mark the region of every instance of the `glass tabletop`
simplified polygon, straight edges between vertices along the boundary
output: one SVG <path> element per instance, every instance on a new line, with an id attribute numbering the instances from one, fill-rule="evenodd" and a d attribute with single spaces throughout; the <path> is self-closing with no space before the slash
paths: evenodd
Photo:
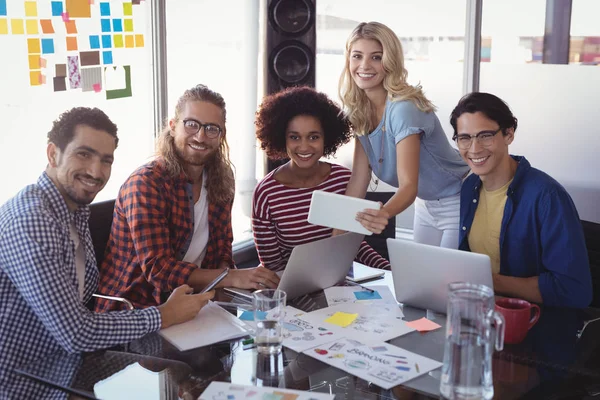
<path id="1" fill-rule="evenodd" d="M 239 384 L 285 388 L 335 394 L 337 399 L 418 399 L 439 398 L 440 368 L 386 391 L 369 382 L 307 356 L 284 348 L 281 354 L 268 356 L 257 353 L 255 349 L 245 349 L 241 339 L 181 352 L 155 332 L 118 349 L 92 353 L 71 355 L 57 354 L 22 367 L 18 372 L 36 380 L 41 386 L 54 387 L 56 398 L 66 398 L 65 393 L 77 394 L 84 398 L 130 399 L 137 398 L 197 399 L 212 381 L 221 381 Z M 499 399 L 538 398 L 569 399 L 590 397 L 600 393 L 600 321 L 589 325 L 579 339 L 577 335 L 586 316 L 582 311 L 544 307 L 539 321 L 529 332 L 524 342 L 517 345 L 506 345 L 503 351 L 495 353 L 492 363 L 495 397 Z M 405 320 L 411 321 L 425 316 L 443 327 L 427 333 L 412 332 L 389 341 L 389 343 L 429 358 L 442 362 L 445 342 L 446 315 L 404 306 Z M 323 291 L 291 301 L 290 305 L 304 311 L 310 311 L 328 306 Z M 220 291 L 218 300 L 245 303 L 244 299 Z M 384 278 L 365 284 L 393 286 L 390 272 Z"/>

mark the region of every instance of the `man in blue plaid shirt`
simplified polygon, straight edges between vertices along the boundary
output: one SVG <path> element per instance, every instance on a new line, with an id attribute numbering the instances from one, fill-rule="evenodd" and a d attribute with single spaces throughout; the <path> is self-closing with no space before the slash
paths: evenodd
<path id="1" fill-rule="evenodd" d="M 55 121 L 49 134 L 47 151 L 48 165 L 36 183 L 26 187 L 0 208 L 0 398 L 46 398 L 49 394 L 30 381 L 17 375 L 13 369 L 62 349 L 71 352 L 92 351 L 131 341 L 149 333 L 193 318 L 212 296 L 213 292 L 195 295 L 187 284 L 177 288 L 165 304 L 147 309 L 97 314 L 90 311 L 85 306 L 97 288 L 98 274 L 88 223 L 89 211 L 88 205 L 105 185 L 110 176 L 114 153 L 118 142 L 116 125 L 99 109 L 75 108 L 64 113 Z"/>

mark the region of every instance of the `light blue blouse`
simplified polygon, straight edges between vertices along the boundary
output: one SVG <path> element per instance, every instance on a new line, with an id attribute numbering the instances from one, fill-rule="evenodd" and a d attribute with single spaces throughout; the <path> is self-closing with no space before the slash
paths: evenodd
<path id="1" fill-rule="evenodd" d="M 392 101 L 388 99 L 382 120 L 373 132 L 368 135 L 358 137 L 367 155 L 371 166 L 376 176 L 391 186 L 398 187 L 396 145 L 410 135 L 420 134 L 420 156 L 418 190 L 417 196 L 424 200 L 435 200 L 459 194 L 463 177 L 470 170 L 456 149 L 452 147 L 437 117 L 434 112 L 427 113 L 419 110 L 412 101 Z M 381 129 L 385 121 L 385 132 Z M 382 165 L 377 161 L 383 159 Z"/>

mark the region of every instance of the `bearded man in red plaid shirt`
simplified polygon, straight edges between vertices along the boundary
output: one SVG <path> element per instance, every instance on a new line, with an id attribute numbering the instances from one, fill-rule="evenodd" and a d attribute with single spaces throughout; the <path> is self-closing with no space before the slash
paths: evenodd
<path id="1" fill-rule="evenodd" d="M 222 96 L 203 85 L 198 85 L 186 91 L 178 101 L 174 116 L 158 138 L 156 159 L 137 169 L 123 184 L 116 200 L 112 226 L 104 260 L 100 269 L 100 292 L 105 295 L 124 297 L 140 308 L 161 304 L 176 287 L 186 284 L 200 291 L 226 268 L 233 268 L 232 245 L 231 209 L 234 197 L 234 177 L 230 160 L 225 128 L 226 110 Z M 277 287 L 279 279 L 275 273 L 261 266 L 250 269 L 233 269 L 219 286 L 255 289 Z M 96 305 L 97 312 L 118 309 L 122 306 L 116 302 L 99 299 Z"/>

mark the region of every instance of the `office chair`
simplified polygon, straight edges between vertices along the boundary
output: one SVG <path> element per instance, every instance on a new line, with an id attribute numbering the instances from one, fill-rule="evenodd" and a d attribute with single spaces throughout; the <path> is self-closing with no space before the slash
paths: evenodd
<path id="1" fill-rule="evenodd" d="M 581 222 L 583 227 L 588 254 L 592 281 L 593 295 L 592 301 L 589 307 L 584 311 L 586 315 L 584 323 L 582 328 L 578 334 L 579 339 L 588 325 L 594 322 L 600 321 L 600 224 L 582 220 Z"/>
<path id="2" fill-rule="evenodd" d="M 396 238 L 396 218 L 392 217 L 389 221 L 385 229 L 379 234 L 374 234 L 369 236 L 365 236 L 365 241 L 376 251 L 383 257 L 389 261 L 389 256 L 387 248 L 386 238 Z M 394 195 L 394 192 L 367 192 L 366 197 L 367 200 L 378 201 L 384 204 Z"/>

